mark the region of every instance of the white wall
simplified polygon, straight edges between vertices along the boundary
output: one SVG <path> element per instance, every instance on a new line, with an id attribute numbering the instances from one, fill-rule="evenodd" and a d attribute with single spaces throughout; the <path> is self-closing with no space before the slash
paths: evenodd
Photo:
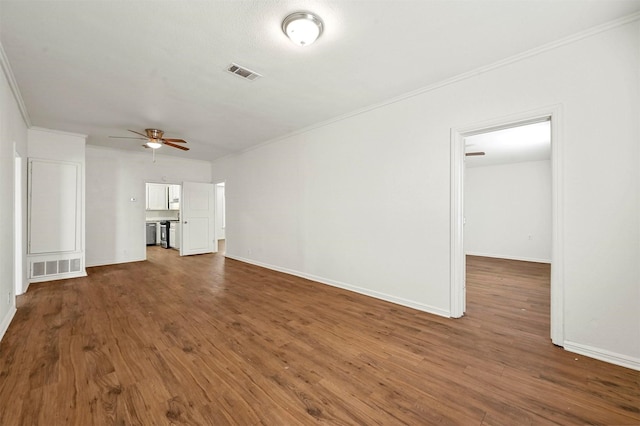
<path id="1" fill-rule="evenodd" d="M 0 54 L 2 62 L 2 72 L 0 72 L 0 199 L 2 203 L 0 209 L 0 223 L 4 226 L 0 226 L 0 267 L 0 340 L 4 334 L 15 312 L 16 306 L 15 302 L 14 279 L 15 268 L 14 259 L 14 231 L 13 227 L 14 219 L 14 147 L 22 161 L 22 192 L 21 196 L 23 216 L 26 211 L 26 193 L 27 183 L 26 179 L 27 139 L 27 127 L 11 90 L 5 70 L 4 53 L 0 45 Z M 18 275 L 22 275 L 22 281 L 26 286 L 26 256 L 24 252 L 26 237 L 26 221 L 24 217 L 22 221 L 23 227 L 15 233 L 22 239 L 23 254 L 22 255 L 23 263 L 21 271 L 17 271 Z"/>
<path id="2" fill-rule="evenodd" d="M 87 266 L 146 260 L 145 229 L 145 182 L 183 183 L 183 181 L 202 182 L 211 182 L 211 166 L 210 162 L 184 159 L 157 154 L 155 164 L 149 151 L 139 153 L 131 151 L 123 151 L 91 146 L 87 146 L 86 155 L 86 178 L 87 218 L 86 222 Z"/>
<path id="3" fill-rule="evenodd" d="M 640 365 L 640 240 L 639 65 L 640 37 L 638 20 L 549 50 L 395 102 L 285 138 L 233 157 L 213 163 L 213 181 L 227 181 L 227 255 L 295 273 L 445 315 L 450 310 L 450 129 L 560 104 L 562 108 L 560 148 L 564 156 L 562 185 L 565 197 L 561 206 L 564 268 L 564 325 L 566 344 L 618 356 Z"/>
<path id="4" fill-rule="evenodd" d="M 465 214 L 464 241 L 466 254 L 539 262 L 551 263 L 551 169 L 550 160 L 465 168 L 464 204 Z"/>

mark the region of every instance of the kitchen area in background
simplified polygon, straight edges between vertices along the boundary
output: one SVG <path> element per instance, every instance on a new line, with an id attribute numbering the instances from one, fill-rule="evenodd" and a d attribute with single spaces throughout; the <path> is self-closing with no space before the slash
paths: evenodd
<path id="1" fill-rule="evenodd" d="M 181 185 L 177 184 L 151 183 L 146 183 L 146 246 L 160 245 L 163 248 L 180 250 L 181 237 L 180 214 Z"/>

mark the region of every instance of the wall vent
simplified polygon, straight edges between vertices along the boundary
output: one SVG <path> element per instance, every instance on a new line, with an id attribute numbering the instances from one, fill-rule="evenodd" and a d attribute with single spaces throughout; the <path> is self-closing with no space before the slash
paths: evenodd
<path id="1" fill-rule="evenodd" d="M 81 258 L 74 258 L 72 259 L 67 259 L 33 262 L 32 265 L 31 278 L 40 277 L 71 273 L 76 272 L 80 272 L 81 268 Z"/>
<path id="2" fill-rule="evenodd" d="M 227 67 L 226 71 L 227 71 L 235 75 L 247 80 L 253 81 L 263 76 L 258 73 L 236 64 L 233 63 Z"/>
<path id="3" fill-rule="evenodd" d="M 32 276 L 34 277 L 41 276 L 45 275 L 45 262 L 41 261 L 42 262 L 34 262 L 32 265 Z"/>
<path id="4" fill-rule="evenodd" d="M 79 272 L 80 270 L 80 258 L 74 258 L 76 259 L 71 259 L 70 262 L 71 272 Z"/>
<path id="5" fill-rule="evenodd" d="M 65 273 L 69 272 L 69 263 L 70 263 L 68 259 L 64 260 L 59 260 L 58 263 L 58 269 L 59 273 Z"/>
<path id="6" fill-rule="evenodd" d="M 50 275 L 57 274 L 58 272 L 58 267 L 57 269 L 58 262 L 54 260 L 52 261 L 46 261 L 46 265 L 45 269 L 46 271 L 46 275 Z"/>

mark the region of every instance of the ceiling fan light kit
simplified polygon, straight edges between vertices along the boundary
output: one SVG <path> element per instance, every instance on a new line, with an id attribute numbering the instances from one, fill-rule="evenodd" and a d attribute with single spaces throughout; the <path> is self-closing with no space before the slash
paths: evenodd
<path id="1" fill-rule="evenodd" d="M 112 138 L 136 139 L 147 140 L 147 141 L 143 146 L 155 150 L 165 145 L 185 151 L 190 149 L 180 144 L 184 144 L 188 143 L 184 139 L 164 138 L 164 131 L 157 129 L 145 129 L 145 134 L 129 129 L 127 130 L 141 137 L 129 137 L 109 136 Z"/>
<path id="2" fill-rule="evenodd" d="M 282 30 L 292 42 L 302 47 L 307 46 L 315 42 L 320 35 L 322 34 L 324 25 L 322 20 L 315 14 L 308 12 L 296 12 L 287 16 L 282 23 Z"/>

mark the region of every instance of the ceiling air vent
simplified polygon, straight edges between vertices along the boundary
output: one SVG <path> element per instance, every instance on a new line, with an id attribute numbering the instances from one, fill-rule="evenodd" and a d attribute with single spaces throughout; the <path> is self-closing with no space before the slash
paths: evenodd
<path id="1" fill-rule="evenodd" d="M 233 62 L 226 70 L 231 73 L 236 75 L 244 79 L 252 81 L 262 77 L 260 74 L 238 65 Z"/>

